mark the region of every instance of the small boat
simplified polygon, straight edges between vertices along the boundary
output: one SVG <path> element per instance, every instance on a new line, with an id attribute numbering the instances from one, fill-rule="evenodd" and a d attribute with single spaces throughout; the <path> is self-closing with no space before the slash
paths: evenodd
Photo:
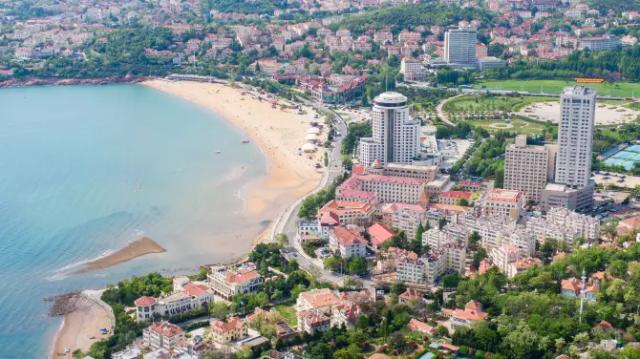
<path id="1" fill-rule="evenodd" d="M 250 143 L 250 140 L 244 140 L 243 139 L 242 144 L 246 144 Z"/>
<path id="2" fill-rule="evenodd" d="M 221 154 L 221 151 L 220 150 L 216 150 L 215 153 L 217 154 Z"/>

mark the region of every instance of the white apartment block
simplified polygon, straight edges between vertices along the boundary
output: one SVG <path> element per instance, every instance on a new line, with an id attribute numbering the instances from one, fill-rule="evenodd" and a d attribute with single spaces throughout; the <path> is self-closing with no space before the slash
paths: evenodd
<path id="1" fill-rule="evenodd" d="M 501 272 L 506 274 L 509 273 L 511 264 L 514 263 L 523 257 L 523 255 L 520 251 L 519 248 L 514 245 L 506 244 L 499 247 L 492 249 L 489 253 L 489 257 L 494 266 L 496 266 Z"/>
<path id="2" fill-rule="evenodd" d="M 372 137 L 360 139 L 358 150 L 360 163 L 368 166 L 378 159 L 382 165 L 390 162 L 409 163 L 414 159 L 419 152 L 420 146 L 419 133 L 421 124 L 410 117 L 407 98 L 402 94 L 395 92 L 386 92 L 375 97 L 372 113 Z"/>
<path id="3" fill-rule="evenodd" d="M 535 250 L 535 236 L 521 225 L 505 217 L 490 217 L 484 216 L 480 217 L 476 217 L 472 215 L 468 215 L 462 218 L 462 225 L 466 227 L 469 235 L 475 231 L 480 235 L 481 239 L 480 245 L 489 252 L 494 248 L 507 244 L 511 244 L 517 246 L 524 253 L 529 253 L 531 256 Z"/>
<path id="4" fill-rule="evenodd" d="M 156 298 L 145 296 L 139 298 L 134 301 L 136 309 L 136 320 L 139 322 L 152 320 L 161 317 L 172 317 L 184 313 L 204 308 L 213 302 L 213 291 L 203 284 L 187 283 L 180 289 L 174 291 L 166 295 Z"/>
<path id="5" fill-rule="evenodd" d="M 367 242 L 360 234 L 356 232 L 341 226 L 337 226 L 329 236 L 329 247 L 331 250 L 340 254 L 342 258 L 349 258 L 355 256 L 362 257 L 366 257 L 366 248 Z"/>
<path id="6" fill-rule="evenodd" d="M 553 207 L 542 217 L 530 218 L 526 223 L 526 229 L 542 244 L 548 237 L 567 242 L 570 246 L 579 237 L 591 242 L 598 240 L 600 236 L 600 223 L 598 219 L 587 215 L 579 214 L 565 208 L 557 207 Z"/>
<path id="7" fill-rule="evenodd" d="M 444 45 L 444 60 L 449 64 L 473 65 L 477 64 L 476 53 L 477 33 L 475 29 L 466 27 L 462 28 L 448 30 L 445 34 Z"/>
<path id="8" fill-rule="evenodd" d="M 397 281 L 412 285 L 427 285 L 427 274 L 428 264 L 426 259 L 422 258 L 413 259 L 407 258 L 402 258 L 396 262 L 396 277 Z"/>
<path id="9" fill-rule="evenodd" d="M 414 59 L 405 58 L 402 59 L 400 67 L 400 71 L 404 76 L 404 81 L 424 81 L 426 77 L 426 70 L 421 61 Z"/>
<path id="10" fill-rule="evenodd" d="M 383 223 L 388 226 L 400 230 L 404 231 L 408 238 L 412 238 L 415 237 L 416 232 L 420 224 L 426 223 L 426 210 L 421 206 L 416 204 L 396 203 L 390 203 L 382 206 L 381 210 L 383 218 Z"/>
<path id="11" fill-rule="evenodd" d="M 512 190 L 516 190 L 524 192 L 528 199 L 539 202 L 541 198 L 541 194 L 548 180 L 548 169 L 550 164 L 554 160 L 551 156 L 554 152 L 549 150 L 546 146 L 537 146 L 527 145 L 526 140 L 526 135 L 518 135 L 515 140 L 514 144 L 508 146 L 505 152 L 504 181 L 504 188 Z"/>
<path id="12" fill-rule="evenodd" d="M 592 161 L 592 153 L 594 129 L 596 97 L 596 91 L 588 87 L 577 86 L 565 88 L 561 95 L 561 116 L 558 134 L 558 149 L 555 178 L 555 182 L 578 188 L 586 187 L 590 184 Z"/>
<path id="13" fill-rule="evenodd" d="M 212 267 L 208 277 L 209 285 L 216 295 L 228 300 L 238 294 L 249 294 L 257 292 L 263 283 L 263 279 L 257 271 L 254 263 L 246 263 L 237 267 L 223 266 L 218 266 Z"/>

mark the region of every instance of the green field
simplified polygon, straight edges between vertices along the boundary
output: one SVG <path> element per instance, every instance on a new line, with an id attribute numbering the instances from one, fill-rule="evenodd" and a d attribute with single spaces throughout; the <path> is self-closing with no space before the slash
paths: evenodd
<path id="1" fill-rule="evenodd" d="M 550 80 L 494 80 L 489 81 L 483 81 L 474 85 L 475 88 L 481 88 L 505 90 L 516 91 L 525 91 L 533 93 L 560 93 L 564 87 L 577 85 L 576 81 Z M 631 97 L 640 97 L 640 83 L 622 82 L 615 82 L 611 83 L 607 82 L 603 84 L 583 84 L 581 85 L 591 87 L 597 90 L 599 95 L 606 96 Z"/>
<path id="2" fill-rule="evenodd" d="M 488 111 L 496 111 L 507 112 L 516 111 L 529 104 L 536 102 L 557 101 L 554 97 L 534 96 L 511 96 L 489 95 L 466 95 L 451 99 L 444 104 L 443 109 L 446 112 L 463 112 L 468 113 Z"/>
<path id="3" fill-rule="evenodd" d="M 466 120 L 469 124 L 483 128 L 491 132 L 504 131 L 514 132 L 519 134 L 534 135 L 542 134 L 544 130 L 544 124 L 538 122 L 525 120 L 520 118 L 514 118 L 508 123 L 501 120 Z"/>

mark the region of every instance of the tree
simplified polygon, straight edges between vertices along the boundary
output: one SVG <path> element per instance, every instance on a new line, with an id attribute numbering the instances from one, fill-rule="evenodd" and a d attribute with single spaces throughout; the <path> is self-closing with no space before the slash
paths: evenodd
<path id="1" fill-rule="evenodd" d="M 216 301 L 210 305 L 209 312 L 212 317 L 219 319 L 223 319 L 230 313 L 230 309 L 228 305 L 224 302 Z"/>
<path id="2" fill-rule="evenodd" d="M 347 263 L 347 269 L 348 273 L 352 274 L 356 274 L 361 276 L 366 275 L 368 271 L 368 267 L 366 259 L 362 257 L 358 256 L 354 256 L 350 258 L 349 259 Z"/>

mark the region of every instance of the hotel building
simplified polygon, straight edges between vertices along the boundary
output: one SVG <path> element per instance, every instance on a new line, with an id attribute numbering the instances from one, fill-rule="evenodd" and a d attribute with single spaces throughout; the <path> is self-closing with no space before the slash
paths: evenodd
<path id="1" fill-rule="evenodd" d="M 375 97 L 372 113 L 372 137 L 361 138 L 358 147 L 358 151 L 360 163 L 369 166 L 377 159 L 383 165 L 390 162 L 411 163 L 419 152 L 420 146 L 419 133 L 421 124 L 410 117 L 407 97 L 397 92 L 385 92 Z"/>

